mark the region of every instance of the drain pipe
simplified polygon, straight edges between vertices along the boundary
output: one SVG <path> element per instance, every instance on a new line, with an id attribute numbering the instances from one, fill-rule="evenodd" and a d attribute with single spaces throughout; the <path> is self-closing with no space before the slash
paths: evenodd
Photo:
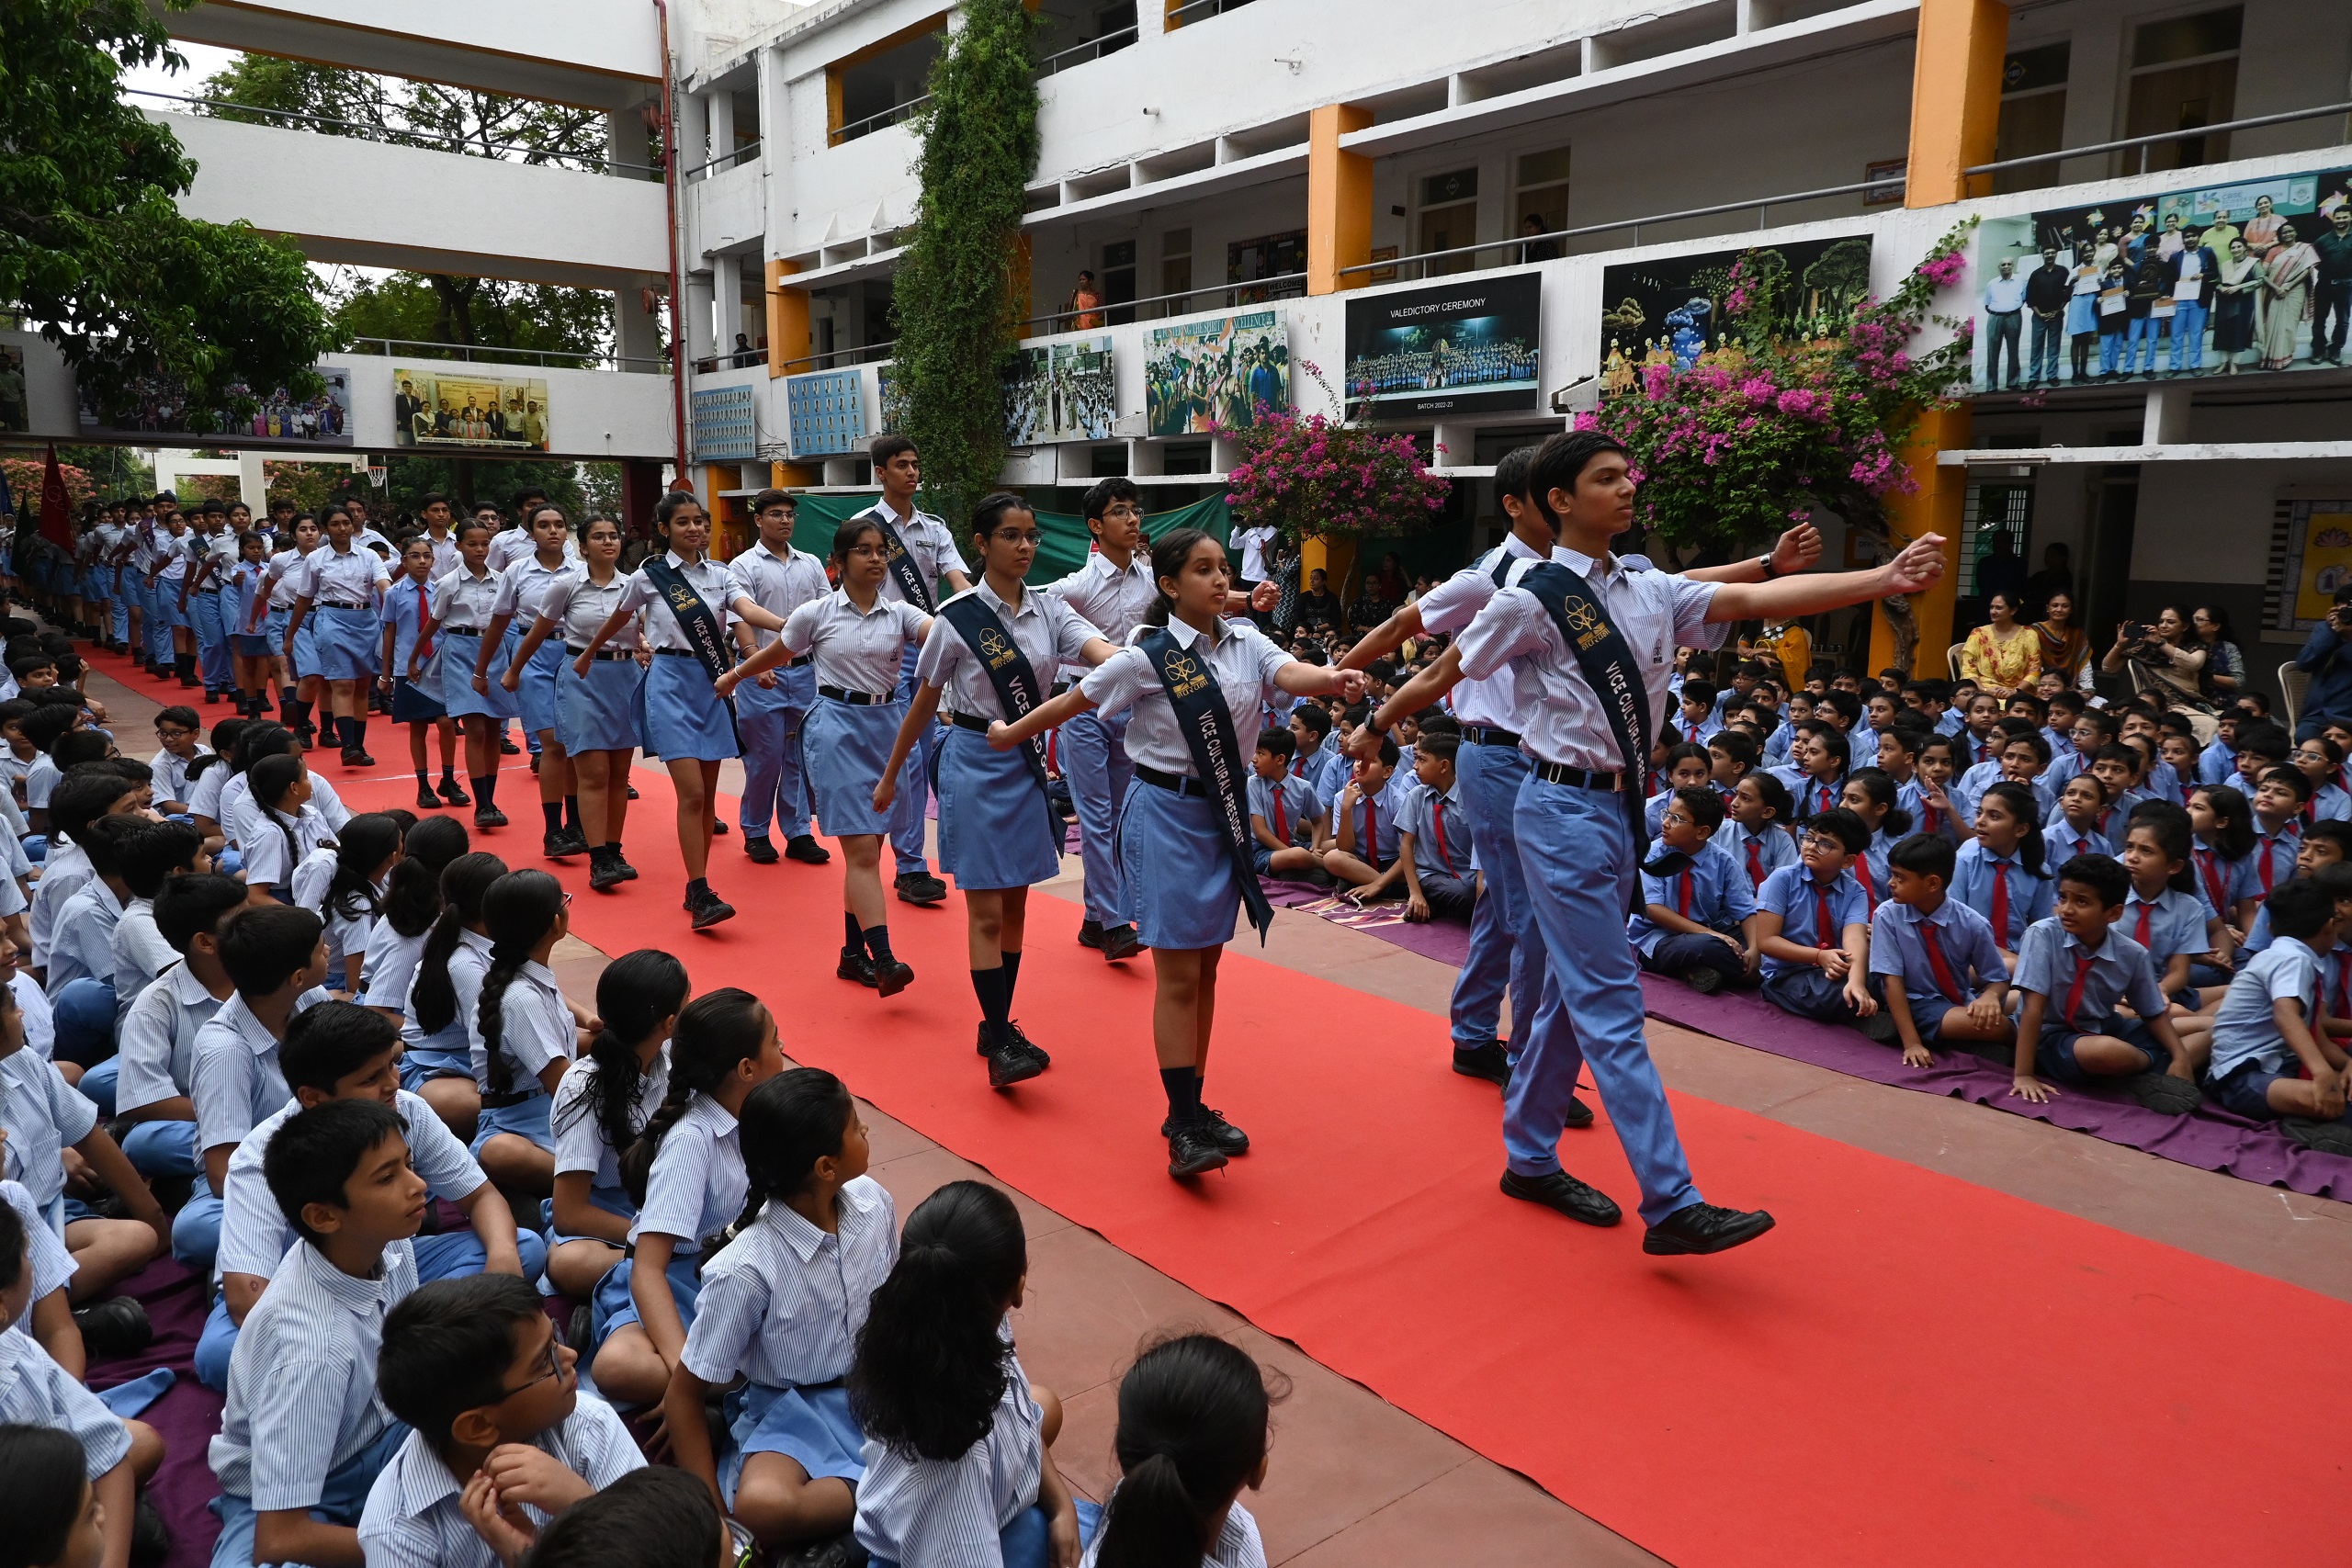
<path id="1" fill-rule="evenodd" d="M 673 100 L 673 66 L 671 53 L 666 0 L 651 0 L 660 18 L 660 36 L 665 198 L 669 251 L 669 311 L 672 333 L 671 356 L 673 367 L 676 485 L 689 489 L 685 376 L 688 365 L 682 315 L 683 281 L 679 248 L 680 212 L 678 174 L 679 159 Z"/>

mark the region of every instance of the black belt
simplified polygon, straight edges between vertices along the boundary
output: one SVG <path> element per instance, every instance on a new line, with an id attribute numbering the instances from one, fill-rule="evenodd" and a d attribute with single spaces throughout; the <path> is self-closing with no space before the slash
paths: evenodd
<path id="1" fill-rule="evenodd" d="M 220 592 L 217 587 L 209 589 L 199 589 L 188 590 L 190 596 L 204 596 L 216 595 Z"/>
<path id="2" fill-rule="evenodd" d="M 813 655 L 804 655 L 796 657 L 787 657 L 771 668 L 780 670 L 787 670 L 800 667 L 812 661 Z"/>
<path id="3" fill-rule="evenodd" d="M 856 692 L 835 686 L 820 684 L 819 695 L 853 706 L 883 705 L 893 700 L 892 695 Z"/>
<path id="4" fill-rule="evenodd" d="M 600 649 L 592 656 L 595 661 L 632 660 L 636 657 L 634 649 Z M 584 648 L 566 646 L 566 654 L 575 660 L 589 653 Z"/>
<path id="5" fill-rule="evenodd" d="M 1074 681 L 1064 680 L 1056 682 L 1050 688 L 1049 697 L 1058 697 L 1072 689 L 1078 682 Z"/>
<path id="6" fill-rule="evenodd" d="M 479 1098 L 482 1108 L 488 1110 L 510 1108 L 538 1097 L 546 1092 L 543 1088 L 536 1087 L 528 1089 L 519 1089 L 502 1094 L 485 1093 Z"/>
<path id="7" fill-rule="evenodd" d="M 442 635 L 469 637 L 478 639 L 483 636 L 483 629 L 477 627 L 464 627 L 445 626 L 438 628 Z"/>
<path id="8" fill-rule="evenodd" d="M 1472 725 L 1464 727 L 1463 738 L 1474 744 L 1518 748 L 1522 738 L 1517 733 L 1495 727 Z"/>
<path id="9" fill-rule="evenodd" d="M 318 607 L 345 611 L 367 611 L 370 606 L 361 603 L 342 603 L 328 601 L 321 601 Z"/>
<path id="10" fill-rule="evenodd" d="M 681 658 L 699 658 L 694 650 L 689 649 L 664 648 L 655 648 L 652 651 L 659 656 Z"/>
<path id="11" fill-rule="evenodd" d="M 1532 770 L 1539 778 L 1552 784 L 1618 794 L 1626 787 L 1626 775 L 1622 772 L 1600 773 L 1554 763 L 1535 762 Z"/>
<path id="12" fill-rule="evenodd" d="M 1134 775 L 1137 780 L 1184 796 L 1205 798 L 1209 793 L 1209 786 L 1201 779 L 1170 773 L 1137 763 L 1134 770 Z"/>
<path id="13" fill-rule="evenodd" d="M 986 736 L 995 721 L 975 716 L 944 711 L 941 716 L 946 722 L 956 727 Z"/>

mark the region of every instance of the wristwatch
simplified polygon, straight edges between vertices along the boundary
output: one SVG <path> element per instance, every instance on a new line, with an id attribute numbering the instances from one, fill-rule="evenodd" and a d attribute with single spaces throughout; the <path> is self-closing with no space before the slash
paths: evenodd
<path id="1" fill-rule="evenodd" d="M 1775 580 L 1780 574 L 1773 564 L 1771 552 L 1768 552 L 1759 558 L 1759 565 L 1763 573 L 1764 581 L 1769 581 Z"/>

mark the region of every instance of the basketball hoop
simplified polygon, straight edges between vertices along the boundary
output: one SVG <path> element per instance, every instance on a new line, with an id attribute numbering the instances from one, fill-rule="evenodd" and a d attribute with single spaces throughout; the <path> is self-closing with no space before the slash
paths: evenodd
<path id="1" fill-rule="evenodd" d="M 380 491 L 387 487 L 389 471 L 387 467 L 369 465 L 366 469 L 370 486 Z"/>

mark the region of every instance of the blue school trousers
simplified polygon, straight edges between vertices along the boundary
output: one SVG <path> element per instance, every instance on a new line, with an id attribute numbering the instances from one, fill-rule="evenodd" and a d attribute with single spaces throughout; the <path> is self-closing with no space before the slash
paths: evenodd
<path id="1" fill-rule="evenodd" d="M 889 817 L 889 834 L 897 876 L 928 874 L 925 831 L 933 755 L 938 744 L 940 725 L 927 724 L 901 769 L 897 792 Z M 910 701 L 917 683 L 914 673 L 919 649 L 911 645 L 903 652 L 899 683 L 895 692 L 899 701 Z"/>
<path id="2" fill-rule="evenodd" d="M 1132 708 L 1107 715 L 1097 709 L 1076 715 L 1059 728 L 1055 753 L 1062 776 L 1069 784 L 1080 827 L 1086 917 L 1107 930 L 1133 924 L 1135 917 L 1119 865 L 1115 841 L 1118 810 L 1133 777 L 1133 764 L 1124 744 Z"/>
<path id="3" fill-rule="evenodd" d="M 1469 951 L 1451 996 L 1452 1039 L 1455 1049 L 1473 1049 L 1497 1041 L 1502 1000 L 1508 987 L 1515 1029 L 1522 1036 L 1534 1017 L 1543 987 L 1544 957 L 1540 937 L 1528 926 L 1526 895 L 1521 872 L 1514 819 L 1519 792 L 1529 773 L 1526 757 L 1515 748 L 1465 741 L 1457 756 L 1457 769 L 1474 850 L 1485 884 L 1473 908 Z"/>
<path id="4" fill-rule="evenodd" d="M 1504 1136 L 1509 1169 L 1524 1177 L 1560 1170 L 1557 1146 L 1580 1073 L 1587 1063 L 1641 1190 L 1640 1214 L 1652 1226 L 1700 1201 L 1658 1076 L 1646 1047 L 1640 971 L 1623 927 L 1634 883 L 1635 848 L 1622 794 L 1548 783 L 1530 773 L 1517 797 L 1518 849 L 1533 929 L 1547 950 L 1543 993 L 1531 1028 L 1520 1031 L 1520 1050 L 1505 1096 Z"/>
<path id="5" fill-rule="evenodd" d="M 128 1130 L 120 1144 L 124 1154 L 142 1175 L 153 1177 L 193 1177 L 201 1171 L 195 1146 L 196 1125 L 193 1122 L 156 1120 L 136 1123 Z"/>
<path id="6" fill-rule="evenodd" d="M 198 646 L 203 687 L 209 694 L 233 686 L 232 666 L 221 609 L 221 598 L 218 588 L 195 591 L 188 595 L 189 618 Z"/>
<path id="7" fill-rule="evenodd" d="M 1724 987 L 1739 985 L 1747 978 L 1743 954 L 1713 935 L 1670 932 L 1662 934 L 1651 953 L 1642 960 L 1642 967 L 1651 972 L 1685 979 L 1695 970 L 1709 969 L 1718 974 Z"/>
<path id="8" fill-rule="evenodd" d="M 410 1427 L 392 1419 L 379 1437 L 329 1474 L 319 1504 L 309 1511 L 315 1521 L 356 1528 L 377 1476 L 392 1459 L 407 1438 Z M 249 1498 L 223 1493 L 208 1505 L 222 1526 L 210 1559 L 211 1568 L 253 1568 L 257 1516 Z"/>
<path id="9" fill-rule="evenodd" d="M 739 825 L 747 837 L 767 836 L 773 822 L 778 824 L 787 840 L 808 833 L 809 795 L 805 773 L 803 737 L 805 722 L 816 699 L 814 667 L 805 662 L 795 668 L 777 671 L 774 690 L 762 690 L 755 680 L 743 682 L 735 693 L 736 719 L 741 743 L 745 784 L 740 806 Z"/>
<path id="10" fill-rule="evenodd" d="M 1818 967 L 1802 966 L 1786 969 L 1764 978 L 1761 990 L 1766 998 L 1791 1014 L 1829 1023 L 1852 1023 L 1858 1017 L 1846 998 L 1844 979 L 1833 979 Z"/>

